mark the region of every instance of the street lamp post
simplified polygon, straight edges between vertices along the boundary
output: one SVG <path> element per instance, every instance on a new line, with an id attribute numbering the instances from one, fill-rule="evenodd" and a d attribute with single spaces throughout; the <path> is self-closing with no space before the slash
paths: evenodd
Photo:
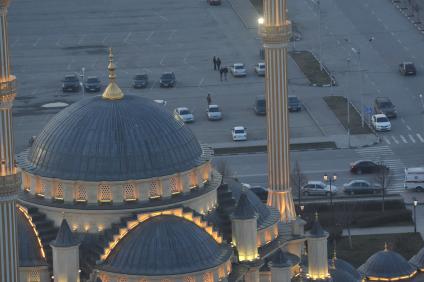
<path id="1" fill-rule="evenodd" d="M 81 81 L 80 85 L 82 86 L 83 96 L 85 96 L 85 90 L 84 83 L 85 71 L 85 67 L 82 67 L 80 77 L 81 77 Z"/>
<path id="2" fill-rule="evenodd" d="M 348 141 L 348 145 L 349 149 L 351 147 L 350 136 L 350 113 L 349 90 L 350 90 L 349 88 L 350 70 L 350 58 L 346 58 L 348 70 L 347 77 L 347 90 L 346 94 L 347 98 L 347 129 Z"/>
<path id="3" fill-rule="evenodd" d="M 323 70 L 322 59 L 322 49 L 321 32 L 321 11 L 320 2 L 319 0 L 315 1 L 317 2 L 319 17 L 319 21 L 318 25 L 319 31 L 318 33 L 319 37 L 319 58 L 320 68 L 321 72 Z"/>
<path id="4" fill-rule="evenodd" d="M 335 174 L 330 177 L 326 174 L 323 177 L 323 179 L 325 183 L 329 183 L 330 191 L 330 204 L 332 211 L 333 209 L 333 197 L 332 184 L 337 180 L 337 176 Z"/>
<path id="5" fill-rule="evenodd" d="M 414 220 L 414 233 L 418 232 L 417 231 L 416 215 L 416 207 L 418 203 L 418 201 L 414 196 L 413 200 L 413 204 Z"/>
<path id="6" fill-rule="evenodd" d="M 353 47 L 351 49 L 353 53 L 357 54 L 358 58 L 358 69 L 360 77 L 359 89 L 359 93 L 361 102 L 361 126 L 364 127 L 364 105 L 362 89 L 363 80 L 361 66 L 361 52 L 359 48 L 357 49 Z"/>

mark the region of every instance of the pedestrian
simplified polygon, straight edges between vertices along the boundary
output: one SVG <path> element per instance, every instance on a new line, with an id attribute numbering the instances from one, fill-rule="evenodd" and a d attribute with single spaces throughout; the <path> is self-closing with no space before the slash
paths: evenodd
<path id="1" fill-rule="evenodd" d="M 213 57 L 214 71 L 217 69 L 217 60 L 215 56 Z"/>
<path id="2" fill-rule="evenodd" d="M 207 95 L 207 102 L 209 106 L 212 102 L 211 95 L 209 92 Z"/>
<path id="3" fill-rule="evenodd" d="M 220 80 L 222 81 L 223 74 L 224 72 L 224 68 L 220 68 L 222 69 L 219 69 L 220 75 Z"/>
<path id="4" fill-rule="evenodd" d="M 220 70 L 221 62 L 220 58 L 218 57 L 217 56 L 216 63 L 217 69 Z"/>
<path id="5" fill-rule="evenodd" d="M 223 69 L 224 77 L 226 81 L 227 79 L 228 67 L 226 66 L 224 66 Z"/>

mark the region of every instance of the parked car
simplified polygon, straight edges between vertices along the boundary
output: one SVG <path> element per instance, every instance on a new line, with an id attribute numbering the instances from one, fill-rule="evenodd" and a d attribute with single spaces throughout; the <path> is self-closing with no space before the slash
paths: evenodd
<path id="1" fill-rule="evenodd" d="M 258 76 L 265 76 L 265 63 L 261 62 L 255 65 L 255 71 Z"/>
<path id="2" fill-rule="evenodd" d="M 289 95 L 288 98 L 288 107 L 289 111 L 297 111 L 295 112 L 301 111 L 301 103 L 297 96 L 291 95 Z"/>
<path id="3" fill-rule="evenodd" d="M 232 137 L 233 141 L 246 141 L 247 139 L 247 128 L 246 128 L 242 126 L 236 126 L 232 128 Z"/>
<path id="4" fill-rule="evenodd" d="M 395 106 L 388 97 L 376 97 L 374 101 L 374 112 L 377 114 L 384 114 L 389 118 L 396 118 L 397 116 L 397 112 Z"/>
<path id="5" fill-rule="evenodd" d="M 214 104 L 213 105 L 209 105 L 207 111 L 206 110 L 208 118 L 208 119 L 212 121 L 215 120 L 221 120 L 222 118 L 222 114 L 218 105 Z"/>
<path id="6" fill-rule="evenodd" d="M 330 194 L 334 194 L 333 195 L 337 193 L 337 188 L 335 185 L 331 185 L 331 189 L 330 186 L 321 181 L 308 181 L 301 189 L 302 194 L 306 196 L 311 195 L 324 195 L 329 196 Z"/>
<path id="7" fill-rule="evenodd" d="M 179 107 L 174 110 L 174 115 L 179 116 L 177 117 L 181 118 L 184 123 L 189 123 L 194 122 L 194 116 L 187 107 Z"/>
<path id="8" fill-rule="evenodd" d="M 143 88 L 147 87 L 148 83 L 148 75 L 144 73 L 142 74 L 138 74 L 133 77 L 133 87 L 136 88 Z"/>
<path id="9" fill-rule="evenodd" d="M 417 191 L 424 191 L 424 167 L 413 167 L 409 168 L 405 168 L 405 173 L 404 188 L 408 190 L 409 189 L 413 189 Z"/>
<path id="10" fill-rule="evenodd" d="M 161 105 L 166 106 L 167 102 L 166 100 L 160 99 L 157 99 L 153 100 L 153 101 Z"/>
<path id="11" fill-rule="evenodd" d="M 359 160 L 350 164 L 350 171 L 355 174 L 375 173 L 384 170 L 388 171 L 390 169 L 386 165 L 369 160 Z"/>
<path id="12" fill-rule="evenodd" d="M 382 191 L 382 187 L 381 185 L 377 183 L 373 183 L 373 184 L 365 180 L 351 180 L 350 182 L 343 184 L 343 191 L 344 193 L 352 195 L 357 194 L 372 194 L 381 193 Z"/>
<path id="13" fill-rule="evenodd" d="M 166 72 L 162 74 L 160 78 L 160 87 L 174 87 L 176 83 L 176 78 L 174 72 Z"/>
<path id="14" fill-rule="evenodd" d="M 96 76 L 88 76 L 86 80 L 85 79 L 84 87 L 86 91 L 91 92 L 99 92 L 101 89 L 101 83 L 98 77 Z"/>
<path id="15" fill-rule="evenodd" d="M 207 0 L 207 3 L 210 5 L 221 5 L 221 0 Z"/>
<path id="16" fill-rule="evenodd" d="M 401 74 L 406 76 L 407 75 L 416 75 L 416 68 L 414 64 L 415 63 L 409 62 L 401 62 L 403 63 L 399 64 L 399 70 Z"/>
<path id="17" fill-rule="evenodd" d="M 77 74 L 67 74 L 62 81 L 62 88 L 63 92 L 71 91 L 73 92 L 77 92 L 80 90 L 80 86 L 81 87 L 79 78 Z"/>
<path id="18" fill-rule="evenodd" d="M 230 67 L 230 71 L 234 77 L 242 77 L 247 75 L 247 71 L 244 65 L 245 64 L 239 63 L 235 63 Z"/>
<path id="19" fill-rule="evenodd" d="M 389 119 L 383 114 L 376 114 L 371 116 L 371 123 L 375 130 L 378 131 L 390 131 L 391 129 L 391 124 Z"/>
<path id="20" fill-rule="evenodd" d="M 266 103 L 265 96 L 263 95 L 259 95 L 255 97 L 255 101 L 253 109 L 257 115 L 266 115 Z"/>

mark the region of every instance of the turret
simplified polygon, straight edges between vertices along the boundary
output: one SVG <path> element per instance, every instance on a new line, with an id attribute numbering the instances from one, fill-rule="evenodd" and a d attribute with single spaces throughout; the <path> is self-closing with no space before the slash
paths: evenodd
<path id="1" fill-rule="evenodd" d="M 315 217 L 315 221 L 312 228 L 307 236 L 308 250 L 308 277 L 315 279 L 325 279 L 329 277 L 328 264 L 328 260 L 327 239 L 329 234 L 322 227 L 319 222 L 318 213 L 316 213 Z"/>
<path id="2" fill-rule="evenodd" d="M 236 246 L 238 253 L 238 258 L 240 262 L 247 261 L 252 261 L 256 260 L 258 256 L 257 243 L 257 217 L 254 209 L 252 205 L 248 199 L 246 194 L 243 192 L 240 197 L 234 212 L 232 216 L 232 243 Z"/>
<path id="3" fill-rule="evenodd" d="M 289 260 L 282 250 L 280 249 L 279 249 L 274 256 L 270 264 L 271 274 L 271 282 L 290 282 L 291 280 L 291 265 Z"/>
<path id="4" fill-rule="evenodd" d="M 52 247 L 53 259 L 53 274 L 55 282 L 80 282 L 79 271 L 79 242 L 74 236 L 65 218 L 63 220 L 56 238 L 50 245 Z"/>

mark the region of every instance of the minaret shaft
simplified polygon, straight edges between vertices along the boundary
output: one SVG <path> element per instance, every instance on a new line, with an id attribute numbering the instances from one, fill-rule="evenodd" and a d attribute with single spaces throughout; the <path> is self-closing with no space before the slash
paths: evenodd
<path id="1" fill-rule="evenodd" d="M 288 222 L 296 218 L 295 211 L 291 193 L 290 182 L 290 155 L 289 151 L 290 141 L 289 134 L 288 97 L 287 68 L 287 47 L 291 30 L 291 24 L 286 15 L 286 0 L 263 0 L 264 22 L 260 29 L 260 33 L 263 39 L 264 44 L 266 69 L 265 80 L 265 90 L 267 110 L 268 169 L 268 185 L 269 189 L 268 198 L 268 204 L 279 209 L 282 221 Z"/>
<path id="2" fill-rule="evenodd" d="M 20 185 L 21 177 L 20 173 L 15 166 L 14 153 L 14 144 L 12 126 L 12 107 L 14 99 L 16 95 L 16 78 L 10 74 L 10 59 L 8 43 L 7 18 L 7 12 L 8 0 L 0 0 L 0 282 L 19 282 L 18 271 L 18 255 L 16 213 L 16 199 Z"/>

